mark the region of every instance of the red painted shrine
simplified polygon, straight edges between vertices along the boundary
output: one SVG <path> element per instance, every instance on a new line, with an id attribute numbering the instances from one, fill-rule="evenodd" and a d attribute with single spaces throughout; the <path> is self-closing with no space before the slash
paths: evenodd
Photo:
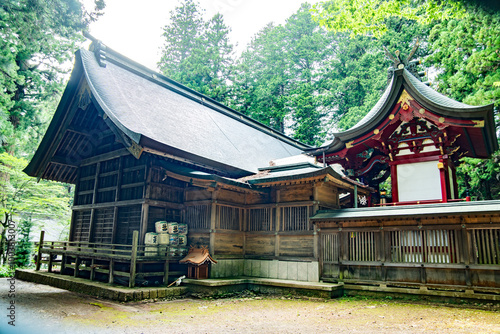
<path id="1" fill-rule="evenodd" d="M 487 158 L 498 149 L 493 118 L 493 105 L 479 106 L 470 106 L 451 99 L 437 92 L 419 80 L 415 68 L 415 62 L 408 62 L 393 57 L 395 63 L 390 69 L 391 74 L 388 85 L 382 97 L 369 113 L 357 124 L 349 130 L 334 134 L 334 139 L 325 146 L 309 151 L 318 161 L 328 164 L 341 164 L 350 178 L 357 178 L 364 183 L 376 188 L 390 176 L 391 181 L 392 203 L 397 204 L 408 204 L 446 202 L 458 200 L 456 169 L 462 157 Z"/>

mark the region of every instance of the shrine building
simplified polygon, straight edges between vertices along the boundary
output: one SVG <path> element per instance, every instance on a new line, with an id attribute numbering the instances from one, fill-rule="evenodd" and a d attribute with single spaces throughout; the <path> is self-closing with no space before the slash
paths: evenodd
<path id="1" fill-rule="evenodd" d="M 455 170 L 461 157 L 488 158 L 498 147 L 493 118 L 493 106 L 470 106 L 445 97 L 420 81 L 412 63 L 396 59 L 390 73 L 387 89 L 372 110 L 350 130 L 336 133 L 330 142 L 316 149 L 291 138 L 137 63 L 95 41 L 90 49 L 77 51 L 73 71 L 58 107 L 43 139 L 25 172 L 32 177 L 75 184 L 69 240 L 41 240 L 37 270 L 41 267 L 43 256 L 47 254 L 48 271 L 132 287 L 142 284 L 167 284 L 179 276 L 219 278 L 247 277 L 306 282 L 330 282 L 354 290 L 369 286 L 378 291 L 395 291 L 401 287 L 426 294 L 432 289 L 461 292 L 477 296 L 500 295 L 500 201 L 469 202 L 459 196 Z M 203 260 L 179 263 L 186 255 L 189 245 L 202 250 Z M 380 185 L 390 177 L 392 198 L 380 198 Z"/>

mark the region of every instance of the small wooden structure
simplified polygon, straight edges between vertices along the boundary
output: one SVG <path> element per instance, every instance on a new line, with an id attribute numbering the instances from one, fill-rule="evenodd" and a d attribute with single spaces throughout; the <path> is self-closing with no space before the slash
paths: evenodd
<path id="1" fill-rule="evenodd" d="M 199 248 L 191 247 L 187 255 L 179 262 L 188 264 L 187 273 L 187 278 L 200 279 L 204 279 L 209 278 L 209 265 L 212 264 L 217 263 L 210 255 L 207 247 L 203 247 Z"/>

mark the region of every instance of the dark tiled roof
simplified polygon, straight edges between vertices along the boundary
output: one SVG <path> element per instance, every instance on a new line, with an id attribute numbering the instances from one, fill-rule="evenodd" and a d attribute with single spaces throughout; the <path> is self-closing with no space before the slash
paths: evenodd
<path id="1" fill-rule="evenodd" d="M 159 147 L 172 148 L 186 153 L 194 158 L 198 157 L 203 160 L 233 167 L 247 174 L 257 172 L 258 167 L 267 165 L 272 160 L 299 154 L 308 147 L 257 122 L 206 97 L 126 59 L 108 50 L 106 67 L 101 67 L 91 51 L 80 50 L 85 74 L 91 87 L 93 95 L 102 109 L 118 128 L 138 144 L 149 145 L 155 144 Z"/>

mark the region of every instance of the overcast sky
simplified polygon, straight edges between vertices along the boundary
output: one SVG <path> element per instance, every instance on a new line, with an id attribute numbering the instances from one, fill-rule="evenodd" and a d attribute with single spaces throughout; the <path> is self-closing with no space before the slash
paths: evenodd
<path id="1" fill-rule="evenodd" d="M 162 34 L 164 26 L 169 23 L 170 12 L 180 4 L 180 0 L 106 0 L 105 14 L 96 22 L 90 26 L 90 33 L 109 47 L 138 62 L 152 69 L 156 69 L 156 64 L 160 57 L 160 49 L 163 43 Z M 230 39 L 233 45 L 238 44 L 236 50 L 239 54 L 251 40 L 254 35 L 269 22 L 280 24 L 285 23 L 286 19 L 298 10 L 302 2 L 317 3 L 321 0 L 199 0 L 201 7 L 205 9 L 207 20 L 219 11 L 224 17 L 225 22 L 231 29 Z"/>

